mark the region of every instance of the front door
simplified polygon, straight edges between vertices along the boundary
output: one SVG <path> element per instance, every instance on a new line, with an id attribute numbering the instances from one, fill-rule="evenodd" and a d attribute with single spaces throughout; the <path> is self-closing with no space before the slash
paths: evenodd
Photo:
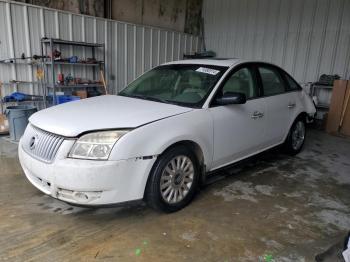
<path id="1" fill-rule="evenodd" d="M 213 142 L 214 140 L 213 164 L 211 169 L 215 169 L 239 160 L 256 152 L 263 148 L 265 136 L 265 117 L 266 107 L 264 99 L 260 96 L 254 71 L 248 66 L 244 66 L 233 71 L 216 94 L 216 96 L 221 96 L 227 92 L 239 92 L 246 95 L 247 101 L 245 104 L 239 104 L 220 106 L 211 105 L 209 109 L 213 119 L 214 125 L 214 133 Z"/>

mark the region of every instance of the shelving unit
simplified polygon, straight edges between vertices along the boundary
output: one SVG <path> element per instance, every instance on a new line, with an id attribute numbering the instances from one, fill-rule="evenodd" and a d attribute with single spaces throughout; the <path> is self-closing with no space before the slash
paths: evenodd
<path id="1" fill-rule="evenodd" d="M 316 83 L 312 83 L 310 89 L 310 91 L 311 97 L 316 96 L 318 100 L 318 104 L 316 106 L 317 112 L 315 118 L 320 120 L 324 120 L 325 115 L 329 110 L 330 105 L 330 101 L 333 89 L 333 86 Z"/>
<path id="2" fill-rule="evenodd" d="M 317 84 L 318 83 L 315 83 L 311 85 L 311 96 L 317 96 L 318 100 L 319 98 L 319 103 L 317 106 L 318 108 L 329 109 L 331 95 L 332 93 L 333 86 Z"/>
<path id="3" fill-rule="evenodd" d="M 105 45 L 101 44 L 81 42 L 71 41 L 66 41 L 61 39 L 49 38 L 42 38 L 41 41 L 41 55 L 51 57 L 51 58 L 44 58 L 42 62 L 45 67 L 45 77 L 46 91 L 45 96 L 52 91 L 53 99 L 53 104 L 56 104 L 56 94 L 58 89 L 79 89 L 92 87 L 93 88 L 101 88 L 105 87 L 103 83 L 104 83 L 105 73 L 104 67 L 105 63 Z M 57 69 L 58 66 L 68 66 L 85 66 L 92 67 L 93 71 L 93 79 L 95 79 L 102 74 L 103 79 L 99 79 L 101 83 L 75 84 L 70 84 L 66 85 L 62 84 L 58 84 L 56 79 L 58 70 Z M 58 60 L 52 59 L 52 55 L 51 55 L 55 49 L 62 45 L 73 46 L 79 46 L 83 48 L 91 48 L 91 59 L 95 62 L 80 60 L 74 63 L 67 61 Z M 102 53 L 103 60 L 97 61 L 96 54 L 100 50 Z"/>
<path id="4" fill-rule="evenodd" d="M 42 80 L 37 78 L 37 81 L 33 81 L 15 79 L 9 80 L 5 82 L 1 82 L 0 87 L 0 95 L 1 113 L 3 113 L 5 107 L 11 105 L 17 105 L 24 104 L 33 103 L 40 108 L 46 108 L 46 100 L 44 99 L 44 95 L 39 94 L 44 92 L 44 88 Z M 22 56 L 18 57 L 14 57 L 0 60 L 0 64 L 8 66 L 14 66 L 16 72 L 19 67 L 31 67 L 32 71 L 42 69 L 42 59 L 38 55 L 34 55 L 29 57 L 25 56 L 25 53 L 22 53 Z M 3 99 L 5 92 L 2 92 L 1 88 L 10 87 L 15 91 L 18 91 L 19 88 L 25 86 L 24 90 L 27 89 L 31 89 L 30 94 L 34 94 L 34 86 L 38 86 L 38 91 L 35 99 L 15 101 L 8 102 Z M 29 94 L 27 90 L 22 92 Z"/>
<path id="5" fill-rule="evenodd" d="M 54 86 L 56 88 L 78 88 L 95 87 L 102 87 L 100 88 L 105 87 L 101 84 L 83 84 L 67 85 L 55 84 Z M 51 85 L 52 84 L 48 84 L 47 87 L 52 88 L 54 87 Z"/>
<path id="6" fill-rule="evenodd" d="M 2 88 L 5 86 L 13 86 L 15 90 L 17 90 L 19 86 L 28 85 L 37 85 L 42 88 L 43 83 L 39 81 L 26 81 L 12 80 L 14 81 L 6 82 L 1 82 L 0 85 L 0 114 L 4 114 L 4 109 L 8 106 L 20 105 L 25 104 L 32 104 L 39 108 L 45 108 L 46 106 L 46 102 L 47 102 L 44 98 L 46 97 L 43 95 L 33 95 L 31 96 L 29 95 L 27 96 L 32 98 L 30 99 L 22 100 L 16 101 L 18 100 L 9 101 L 5 101 L 4 97 L 3 96 Z"/>
<path id="7" fill-rule="evenodd" d="M 60 65 L 70 65 L 85 66 L 101 66 L 99 65 L 103 64 L 103 62 L 95 63 L 83 63 L 79 62 L 75 63 L 63 62 L 56 61 L 55 64 Z M 45 62 L 45 64 L 49 65 L 53 64 L 50 62 Z"/>

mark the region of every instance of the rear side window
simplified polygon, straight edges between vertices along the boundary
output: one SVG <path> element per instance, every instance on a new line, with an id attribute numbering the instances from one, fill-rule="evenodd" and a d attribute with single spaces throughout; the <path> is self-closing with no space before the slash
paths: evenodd
<path id="1" fill-rule="evenodd" d="M 289 92 L 290 91 L 301 90 L 300 86 L 297 83 L 294 79 L 287 74 L 285 73 L 283 73 L 286 80 L 288 84 L 287 88 Z"/>
<path id="2" fill-rule="evenodd" d="M 260 67 L 258 68 L 261 78 L 264 92 L 264 96 L 269 96 L 283 93 L 285 92 L 285 88 L 284 83 L 282 79 L 277 70 L 269 67 Z"/>

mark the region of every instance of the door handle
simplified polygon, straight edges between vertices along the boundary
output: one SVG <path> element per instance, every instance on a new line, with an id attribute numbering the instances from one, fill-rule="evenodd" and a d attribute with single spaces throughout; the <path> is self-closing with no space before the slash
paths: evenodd
<path id="1" fill-rule="evenodd" d="M 294 103 L 290 103 L 289 105 L 288 103 L 288 108 L 290 108 L 290 109 L 295 107 L 297 105 Z"/>
<path id="2" fill-rule="evenodd" d="M 255 111 L 251 116 L 252 119 L 262 118 L 264 115 L 264 113 L 257 111 Z"/>

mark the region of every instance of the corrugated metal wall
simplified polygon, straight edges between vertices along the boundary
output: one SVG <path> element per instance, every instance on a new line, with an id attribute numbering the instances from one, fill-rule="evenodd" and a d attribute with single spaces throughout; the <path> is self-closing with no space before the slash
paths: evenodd
<path id="1" fill-rule="evenodd" d="M 225 57 L 236 57 L 248 59 L 256 59 L 273 62 L 284 68 L 294 76 L 298 81 L 303 83 L 317 80 L 321 74 L 337 74 L 345 78 L 349 78 L 350 71 L 349 67 L 350 55 L 350 0 L 215 0 L 204 0 L 203 11 L 205 26 L 205 35 L 206 47 L 217 52 L 218 56 Z"/>
<path id="2" fill-rule="evenodd" d="M 45 36 L 67 40 L 82 41 L 106 44 L 106 80 L 111 93 L 115 93 L 136 77 L 145 71 L 164 62 L 182 59 L 183 54 L 196 51 L 199 46 L 198 37 L 165 29 L 139 25 L 81 15 L 8 1 L 0 0 L 0 60 L 15 57 L 20 57 L 23 52 L 27 56 L 40 54 L 40 39 Z M 10 80 L 37 81 L 35 76 L 36 66 L 24 64 L 16 65 L 0 64 L 0 81 L 7 84 Z M 80 67 L 63 67 L 59 69 L 66 74 L 70 72 L 74 73 L 76 77 L 92 77 L 92 68 Z M 73 54 L 82 57 L 90 57 L 87 49 L 65 47 L 61 46 L 60 50 L 66 57 Z M 21 84 L 17 90 L 25 93 L 40 94 L 39 85 Z M 3 94 L 8 94 L 16 90 L 16 86 L 4 84 Z"/>

